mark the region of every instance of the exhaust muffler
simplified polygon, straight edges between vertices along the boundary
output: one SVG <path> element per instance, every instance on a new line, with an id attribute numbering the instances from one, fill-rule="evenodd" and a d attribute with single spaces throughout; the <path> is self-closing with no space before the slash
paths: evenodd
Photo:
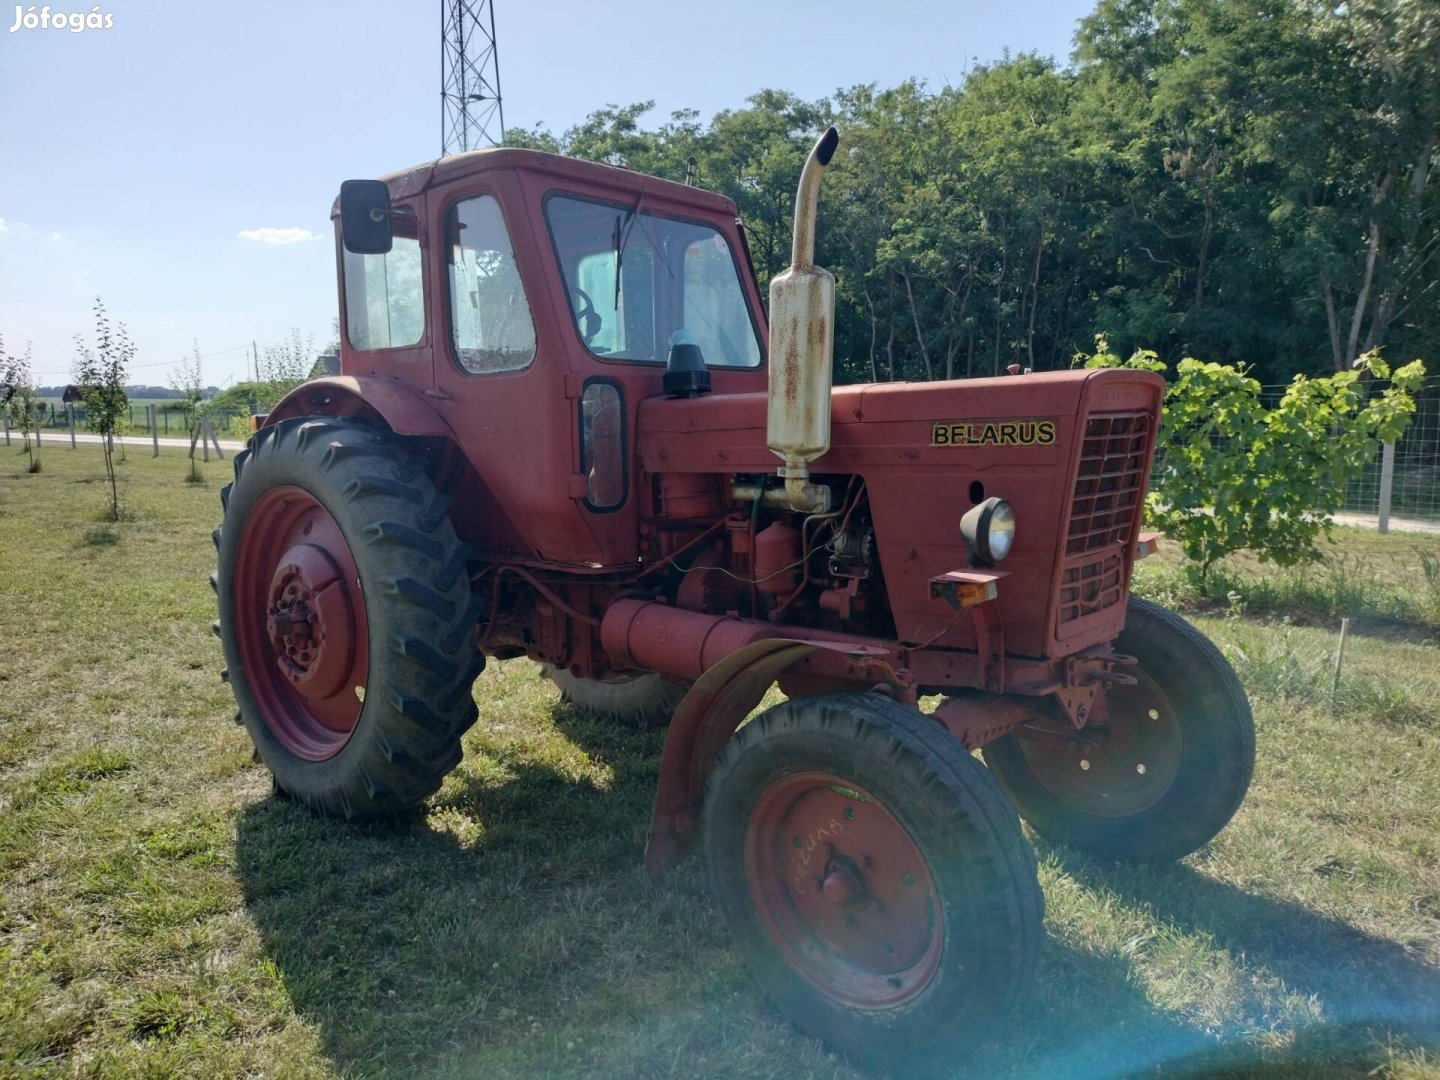
<path id="1" fill-rule="evenodd" d="M 831 398 L 835 300 L 834 276 L 813 262 L 819 186 L 840 139 L 834 126 L 822 135 L 806 158 L 796 195 L 791 266 L 770 281 L 770 355 L 767 430 L 767 445 L 783 462 L 777 474 L 785 479 L 786 500 L 792 510 L 812 512 L 828 506 L 828 493 L 809 482 L 809 463 L 827 452 L 830 446 Z"/>

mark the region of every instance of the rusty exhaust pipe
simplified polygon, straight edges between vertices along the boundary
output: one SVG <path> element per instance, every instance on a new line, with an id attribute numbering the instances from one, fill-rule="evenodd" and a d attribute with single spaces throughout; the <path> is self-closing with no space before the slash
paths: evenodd
<path id="1" fill-rule="evenodd" d="M 830 445 L 831 395 L 835 300 L 833 274 L 813 264 L 819 188 L 825 170 L 838 144 L 839 134 L 833 126 L 821 136 L 806 159 L 797 190 L 791 265 L 770 282 L 770 357 L 767 432 L 767 445 L 783 462 L 777 474 L 785 480 L 786 500 L 792 510 L 812 512 L 828 507 L 828 493 L 809 482 L 809 463 L 827 452 Z"/>

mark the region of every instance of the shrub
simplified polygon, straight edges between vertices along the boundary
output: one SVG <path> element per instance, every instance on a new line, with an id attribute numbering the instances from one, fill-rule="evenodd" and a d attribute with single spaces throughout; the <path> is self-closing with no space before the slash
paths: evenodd
<path id="1" fill-rule="evenodd" d="M 1342 507 L 1347 485 L 1359 477 L 1382 443 L 1399 438 L 1416 411 L 1413 394 L 1424 381 L 1425 367 L 1419 359 L 1392 372 L 1376 351 L 1361 357 L 1352 370 L 1323 377 L 1294 376 L 1279 402 L 1270 408 L 1260 401 L 1261 385 L 1240 367 L 1183 359 L 1167 391 L 1147 518 L 1180 543 L 1187 556 L 1200 564 L 1203 577 L 1216 560 L 1239 550 L 1253 550 L 1261 561 L 1290 566 L 1321 558 L 1314 542 L 1332 526 L 1331 514 Z M 1127 367 L 1164 371 L 1154 352 L 1140 351 L 1123 363 L 1099 337 L 1096 354 L 1076 357 L 1087 367 Z M 1367 383 L 1372 379 L 1385 387 L 1375 394 Z"/>

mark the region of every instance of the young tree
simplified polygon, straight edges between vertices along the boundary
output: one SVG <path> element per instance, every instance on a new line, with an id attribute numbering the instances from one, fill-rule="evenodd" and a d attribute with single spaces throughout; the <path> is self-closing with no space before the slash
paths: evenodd
<path id="1" fill-rule="evenodd" d="M 197 426 L 200 422 L 199 404 L 202 399 L 204 386 L 201 356 L 197 341 L 193 341 L 192 357 L 181 360 L 170 378 L 170 384 L 178 396 L 181 407 L 186 433 L 194 440 Z M 189 482 L 197 484 L 201 480 L 192 450 L 190 457 L 190 471 Z"/>
<path id="2" fill-rule="evenodd" d="M 286 337 L 279 343 L 267 346 L 262 357 L 257 362 L 259 381 L 297 385 L 309 376 L 315 362 L 316 353 L 313 337 L 302 335 L 300 328 L 292 327 Z"/>
<path id="3" fill-rule="evenodd" d="M 123 322 L 112 327 L 102 300 L 97 296 L 94 309 L 96 344 L 93 350 L 87 347 L 80 335 L 76 335 L 77 357 L 75 367 L 75 380 L 86 408 L 87 428 L 102 436 L 102 448 L 109 487 L 111 521 L 119 521 L 121 515 L 115 466 L 113 442 L 129 404 L 124 388 L 135 351 Z"/>
<path id="4" fill-rule="evenodd" d="M 1147 513 L 1198 565 L 1202 582 L 1215 562 L 1238 550 L 1253 550 L 1261 562 L 1290 566 L 1319 560 L 1317 539 L 1332 528 L 1332 513 L 1342 508 L 1348 485 L 1357 479 L 1383 443 L 1395 441 L 1404 433 L 1416 411 L 1414 396 L 1424 382 L 1425 368 L 1419 360 L 1392 370 L 1376 351 L 1361 356 L 1351 370 L 1317 378 L 1296 374 L 1279 401 L 1270 407 L 1261 401 L 1261 385 L 1242 367 L 1183 359 L 1168 387 Z M 1123 364 L 1101 336 L 1096 355 L 1075 357 L 1087 367 L 1165 368 L 1152 351 L 1139 351 Z"/>
<path id="5" fill-rule="evenodd" d="M 21 357 L 5 354 L 3 340 L 0 336 L 0 409 L 9 409 L 22 434 L 29 473 L 40 472 L 37 405 L 38 387 L 34 384 L 31 346 L 27 345 L 25 354 Z M 36 432 L 36 441 L 33 449 L 30 440 L 31 432 Z"/>

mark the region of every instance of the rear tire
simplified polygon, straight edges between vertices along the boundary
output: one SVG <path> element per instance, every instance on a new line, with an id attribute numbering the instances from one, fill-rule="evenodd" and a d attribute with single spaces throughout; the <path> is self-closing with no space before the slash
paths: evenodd
<path id="1" fill-rule="evenodd" d="M 559 689 L 564 702 L 574 706 L 591 717 L 606 721 L 612 720 L 637 729 L 648 729 L 667 725 L 687 692 L 687 687 L 669 681 L 657 673 L 618 676 L 607 679 L 584 679 L 574 676 L 566 668 L 547 666 L 543 672 Z"/>
<path id="2" fill-rule="evenodd" d="M 235 480 L 220 493 L 225 516 L 214 536 L 220 559 L 213 583 L 219 603 L 218 633 L 241 721 L 279 789 L 323 814 L 361 820 L 404 812 L 434 792 L 461 757 L 460 736 L 477 718 L 470 687 L 483 666 L 473 632 L 481 607 L 470 591 L 466 552 L 446 513 L 448 504 L 398 439 L 355 421 L 326 417 L 295 418 L 261 429 L 234 459 Z"/>
<path id="3" fill-rule="evenodd" d="M 1171 861 L 1198 850 L 1222 830 L 1240 806 L 1251 782 L 1255 756 L 1255 730 L 1249 701 L 1235 673 L 1216 645 L 1180 616 L 1149 601 L 1131 597 L 1125 629 L 1116 642 L 1117 651 L 1138 658 L 1137 687 L 1114 686 L 1106 692 L 1110 726 L 1094 725 L 1103 739 L 1097 746 L 1078 742 L 1068 749 L 1017 730 L 984 747 L 984 759 L 1023 817 L 1039 834 L 1100 856 L 1131 861 Z"/>
<path id="4" fill-rule="evenodd" d="M 1013 811 L 984 768 L 947 732 L 912 708 L 875 694 L 832 693 L 796 698 L 771 708 L 739 731 L 719 757 L 707 787 L 703 813 L 705 855 L 711 888 L 741 953 L 759 984 L 800 1028 L 867 1064 L 919 1066 L 951 1056 L 958 1044 L 989 1033 L 1031 983 L 1043 934 L 1043 906 L 1034 859 Z"/>

